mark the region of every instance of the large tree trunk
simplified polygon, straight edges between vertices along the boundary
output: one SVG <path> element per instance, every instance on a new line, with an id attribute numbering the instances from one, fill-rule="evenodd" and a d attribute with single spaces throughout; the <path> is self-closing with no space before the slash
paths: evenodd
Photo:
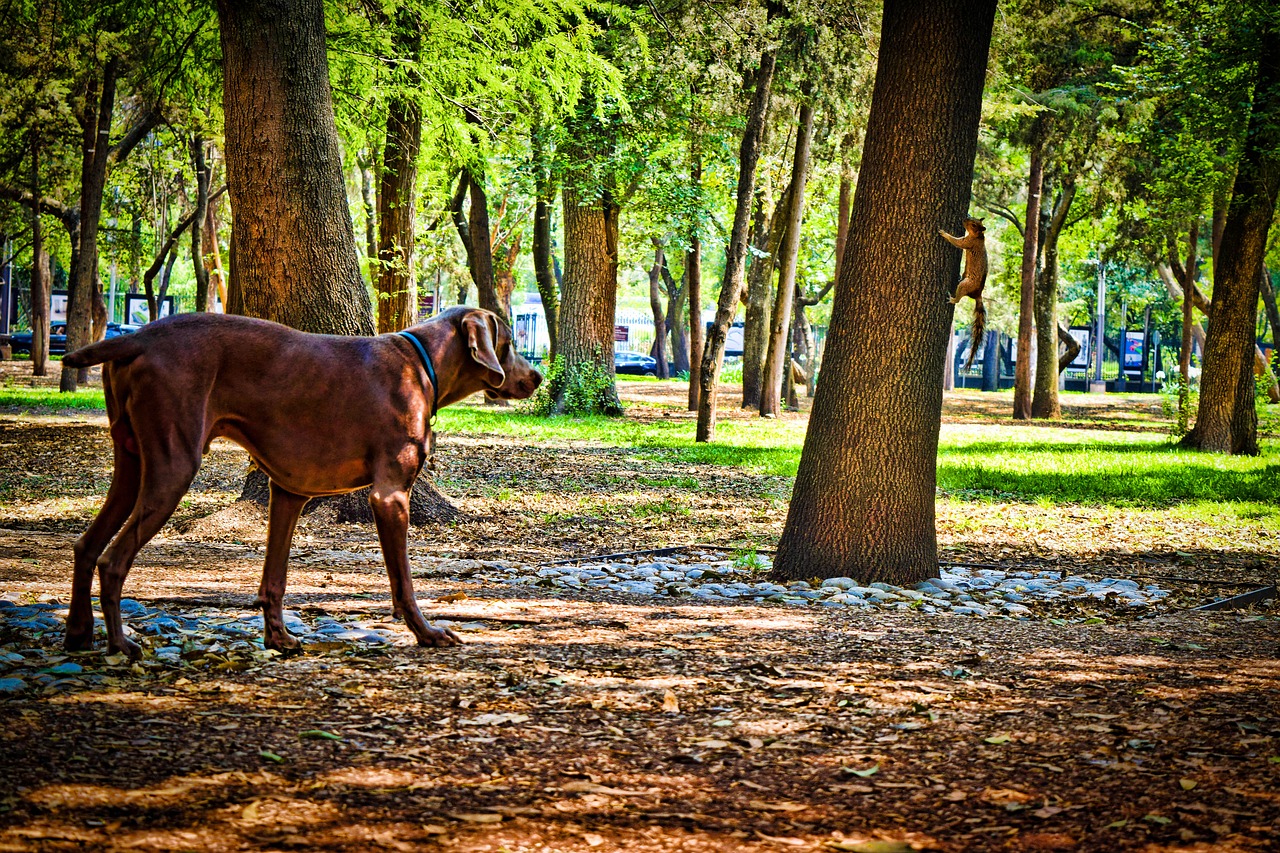
<path id="1" fill-rule="evenodd" d="M 952 310 L 948 299 L 960 272 L 960 254 L 938 236 L 939 228 L 954 228 L 967 213 L 995 0 L 977 0 L 963 5 L 902 0 L 886 0 L 876 78 L 853 214 L 857 227 L 851 231 L 833 308 L 822 381 L 818 387 L 786 524 L 781 537 L 773 573 L 779 579 L 849 576 L 865 583 L 878 580 L 907 585 L 938 574 L 935 517 L 936 460 L 942 401 L 942 374 Z"/>
<path id="2" fill-rule="evenodd" d="M 661 283 L 665 266 L 665 255 L 661 242 L 654 238 L 655 254 L 654 263 L 649 272 L 649 294 L 651 311 L 654 322 L 655 335 L 651 355 L 657 360 L 656 371 L 657 378 L 669 379 L 669 368 L 666 353 L 666 333 L 667 329 L 666 318 L 663 308 Z"/>
<path id="3" fill-rule="evenodd" d="M 688 410 L 699 411 L 701 383 L 701 368 L 704 346 L 705 332 L 702 320 L 702 260 L 699 222 L 693 221 L 690 231 L 690 247 L 686 255 L 686 281 L 689 318 L 689 369 Z M 691 133 L 692 160 L 691 169 L 691 184 L 695 192 L 700 192 L 702 175 L 701 152 L 696 140 L 696 134 Z"/>
<path id="4" fill-rule="evenodd" d="M 785 243 L 780 247 L 782 264 L 780 272 L 776 298 L 773 306 L 767 358 L 765 362 L 760 414 L 766 417 L 776 417 L 781 411 L 784 374 L 790 375 L 791 363 L 788 336 L 792 328 L 792 311 L 796 282 L 801 226 L 803 219 L 805 192 L 814 122 L 814 108 L 807 100 L 800 108 L 798 133 L 790 184 Z"/>
<path id="5" fill-rule="evenodd" d="M 1037 262 L 1039 251 L 1039 228 L 1044 169 L 1044 145 L 1042 133 L 1035 133 L 1030 154 L 1031 159 L 1027 195 L 1027 206 L 1023 232 L 1023 239 L 1017 361 L 1016 359 L 1013 419 L 1026 420 L 1032 418 L 1032 393 L 1030 363 Z"/>
<path id="6" fill-rule="evenodd" d="M 414 233 L 414 193 L 422 125 L 421 109 L 415 97 L 395 97 L 389 102 L 380 186 L 378 218 L 379 241 L 375 277 L 376 284 L 378 328 L 379 333 L 396 332 L 414 324 L 417 311 L 416 286 L 413 265 Z"/>
<path id="7" fill-rule="evenodd" d="M 1044 265 L 1039 272 L 1034 302 L 1037 344 L 1037 363 L 1031 412 L 1033 418 L 1056 419 L 1062 417 L 1058 391 L 1058 322 L 1057 317 L 1059 260 L 1058 249 L 1059 238 L 1076 193 L 1075 178 L 1066 178 L 1061 188 L 1042 240 Z"/>
<path id="8" fill-rule="evenodd" d="M 362 276 L 342 177 L 341 154 L 331 102 L 322 4 L 317 0 L 218 0 L 224 70 L 224 102 L 227 174 L 233 213 L 234 268 L 243 312 L 311 332 L 366 335 L 374 333 L 372 309 Z"/>
<path id="9" fill-rule="evenodd" d="M 1253 369 L 1258 291 L 1258 268 L 1262 264 L 1280 185 L 1280 35 L 1273 24 L 1264 27 L 1257 80 L 1245 146 L 1220 242 L 1220 256 L 1215 258 L 1214 307 L 1206 341 L 1196 425 L 1184 439 L 1184 445 L 1221 453 L 1256 455 L 1258 451 Z"/>
<path id="10" fill-rule="evenodd" d="M 716 316 L 703 347 L 699 377 L 696 441 L 707 442 L 714 439 L 718 403 L 717 392 L 728 331 L 737 310 L 742 286 L 750 216 L 762 135 L 770 97 L 776 61 L 776 48 L 771 47 L 762 53 L 759 68 L 755 76 L 755 86 L 740 147 L 735 216 L 732 228 Z"/>
<path id="11" fill-rule="evenodd" d="M 195 300 L 195 311 L 200 312 L 208 312 L 209 294 L 209 277 L 203 256 L 204 244 L 203 235 L 209 208 L 210 182 L 211 175 L 204 153 L 204 139 L 197 133 L 191 141 L 191 151 L 197 187 L 197 201 L 191 227 L 191 254 L 196 285 Z"/>
<path id="12" fill-rule="evenodd" d="M 33 129 L 31 180 L 32 204 L 32 252 L 31 289 L 32 359 L 34 376 L 46 376 L 49 341 L 49 317 L 50 297 L 49 256 L 44 248 L 43 231 L 41 219 L 41 198 L 39 176 L 39 144 Z"/>
<path id="13" fill-rule="evenodd" d="M 614 378 L 613 337 L 616 310 L 618 261 L 617 240 L 619 211 L 609 190 L 596 190 L 594 198 L 581 196 L 575 182 L 569 181 L 563 189 L 563 213 L 565 252 L 565 263 L 561 305 L 559 342 L 566 370 L 570 374 L 592 364 L 608 376 L 612 384 Z M 613 384 L 605 393 L 604 411 L 613 414 L 622 413 Z M 563 409 L 566 402 L 561 388 L 556 403 L 558 409 Z"/>
<path id="14" fill-rule="evenodd" d="M 224 65 L 224 102 L 227 174 L 233 208 L 231 305 L 249 316 L 263 317 L 309 332 L 363 335 L 374 334 L 373 312 L 361 271 L 343 180 L 340 150 L 330 94 L 322 3 L 317 0 L 218 0 Z M 411 497 L 410 519 L 415 525 L 456 515 L 456 510 L 425 480 L 418 481 Z M 321 504 L 333 507 L 339 518 L 372 521 L 367 488 L 347 495 L 310 502 L 308 512 Z M 246 481 L 243 497 L 265 502 L 267 491 L 265 475 L 256 470 Z"/>
<path id="15" fill-rule="evenodd" d="M 98 275 L 98 250 L 97 241 L 109 151 L 109 137 L 113 113 L 119 60 L 114 58 L 105 65 L 100 85 L 95 79 L 88 84 L 83 112 L 80 118 L 82 129 L 82 149 L 78 263 L 73 265 L 68 283 L 69 292 L 66 331 L 68 352 L 91 343 L 94 297 Z M 66 393 L 76 391 L 79 382 L 87 379 L 87 370 L 78 370 L 63 363 L 59 388 Z"/>

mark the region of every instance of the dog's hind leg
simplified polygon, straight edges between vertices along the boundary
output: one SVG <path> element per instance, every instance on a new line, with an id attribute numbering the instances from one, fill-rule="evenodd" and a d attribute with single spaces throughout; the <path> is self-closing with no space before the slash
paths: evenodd
<path id="1" fill-rule="evenodd" d="M 300 649 L 301 644 L 284 627 L 282 617 L 282 600 L 286 585 L 287 565 L 292 540 L 298 519 L 308 498 L 285 490 L 272 481 L 270 485 L 269 526 L 267 547 L 262 580 L 258 596 L 258 604 L 262 607 L 264 616 L 264 646 L 281 651 Z"/>
<path id="2" fill-rule="evenodd" d="M 96 562 L 135 507 L 139 491 L 141 464 L 131 430 L 126 420 L 112 426 L 114 449 L 114 474 L 104 504 L 92 523 L 74 545 L 74 569 L 71 598 L 64 645 L 67 650 L 83 650 L 93 647 L 93 620 L 91 602 L 92 581 Z"/>
<path id="3" fill-rule="evenodd" d="M 134 660 L 141 656 L 141 647 L 125 638 L 119 608 L 122 586 L 138 552 L 161 528 L 171 515 L 193 480 L 200 463 L 199 444 L 167 441 L 167 447 L 150 450 L 143 444 L 143 464 L 138 499 L 123 528 L 97 562 L 100 581 L 100 602 L 107 633 L 109 651 L 113 653 L 124 651 Z"/>
<path id="4" fill-rule="evenodd" d="M 411 473 L 407 484 L 375 481 L 369 497 L 390 581 L 393 606 L 395 611 L 402 614 L 420 646 L 450 646 L 459 644 L 462 640 L 451 630 L 434 628 L 427 624 L 418 607 L 413 588 L 407 548 L 407 538 L 409 514 L 409 492 L 415 470 Z"/>

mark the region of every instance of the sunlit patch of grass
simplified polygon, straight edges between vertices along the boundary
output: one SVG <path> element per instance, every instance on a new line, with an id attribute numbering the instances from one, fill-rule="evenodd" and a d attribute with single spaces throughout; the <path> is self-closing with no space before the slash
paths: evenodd
<path id="1" fill-rule="evenodd" d="M 0 409 L 12 409 L 35 412 L 53 412 L 71 409 L 92 411 L 96 410 L 101 411 L 105 410 L 104 392 L 101 388 L 82 389 L 75 392 L 65 393 L 52 388 L 32 388 L 13 385 L 0 386 Z"/>

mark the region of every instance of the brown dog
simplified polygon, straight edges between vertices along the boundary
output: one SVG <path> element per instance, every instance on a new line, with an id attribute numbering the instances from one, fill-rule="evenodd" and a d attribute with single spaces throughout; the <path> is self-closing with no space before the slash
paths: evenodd
<path id="1" fill-rule="evenodd" d="M 403 616 L 421 646 L 447 646 L 460 642 L 451 631 L 432 628 L 422 617 L 413 592 L 407 548 L 409 490 L 427 458 L 434 410 L 479 392 L 505 399 L 529 398 L 541 382 L 541 375 L 514 350 L 510 329 L 491 312 L 459 306 L 403 333 L 368 338 L 308 334 L 264 320 L 210 314 L 182 315 L 157 321 L 137 333 L 96 343 L 66 356 L 64 363 L 78 368 L 104 363 L 103 380 L 116 469 L 103 508 L 74 548 L 74 577 L 65 644 L 70 651 L 92 647 L 93 618 L 90 597 L 95 564 L 100 575 L 100 600 L 110 650 L 140 657 L 141 649 L 124 636 L 119 607 L 122 585 L 139 549 L 159 531 L 188 489 L 212 439 L 223 436 L 242 446 L 270 478 L 269 534 L 259 602 L 264 611 L 264 644 L 271 649 L 296 649 L 301 644 L 285 630 L 281 616 L 287 561 L 297 520 L 309 498 L 348 492 L 371 485 L 370 501 L 390 580 L 394 612 Z"/>

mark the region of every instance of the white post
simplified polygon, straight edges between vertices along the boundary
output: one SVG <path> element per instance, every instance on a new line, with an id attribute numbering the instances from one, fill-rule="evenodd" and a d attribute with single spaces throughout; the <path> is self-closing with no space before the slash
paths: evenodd
<path id="1" fill-rule="evenodd" d="M 1095 342 L 1095 376 L 1089 387 L 1091 393 L 1105 393 L 1106 389 L 1103 373 L 1105 342 L 1104 343 L 1105 323 L 1105 269 L 1103 261 L 1099 257 L 1098 266 L 1098 279 Z"/>

